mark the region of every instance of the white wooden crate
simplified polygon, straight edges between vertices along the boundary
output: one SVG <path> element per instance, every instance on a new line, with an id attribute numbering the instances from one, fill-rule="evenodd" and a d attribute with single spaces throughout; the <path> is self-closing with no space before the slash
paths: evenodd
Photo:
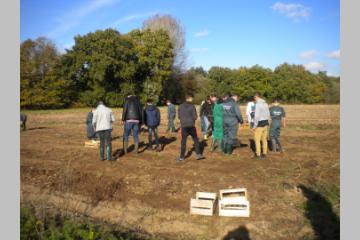
<path id="1" fill-rule="evenodd" d="M 89 141 L 85 141 L 85 147 L 88 148 L 98 148 L 100 145 L 100 141 L 96 141 L 88 140 Z"/>
<path id="2" fill-rule="evenodd" d="M 250 203 L 248 199 L 248 194 L 246 188 L 240 188 L 236 189 L 232 189 L 220 190 L 219 203 L 219 216 L 238 217 L 249 217 L 250 215 Z"/>
<path id="3" fill-rule="evenodd" d="M 196 197 L 194 200 L 193 197 L 190 201 L 190 214 L 203 215 L 208 216 L 212 216 L 214 212 L 215 203 L 216 199 L 216 193 L 198 192 L 196 193 Z"/>

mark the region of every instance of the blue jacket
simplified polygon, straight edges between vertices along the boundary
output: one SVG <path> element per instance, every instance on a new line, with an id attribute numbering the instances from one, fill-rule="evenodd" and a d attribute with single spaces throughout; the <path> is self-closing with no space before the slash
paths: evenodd
<path id="1" fill-rule="evenodd" d="M 158 108 L 154 105 L 147 105 L 144 110 L 144 121 L 145 125 L 151 128 L 155 128 L 159 126 L 160 124 L 160 112 Z"/>

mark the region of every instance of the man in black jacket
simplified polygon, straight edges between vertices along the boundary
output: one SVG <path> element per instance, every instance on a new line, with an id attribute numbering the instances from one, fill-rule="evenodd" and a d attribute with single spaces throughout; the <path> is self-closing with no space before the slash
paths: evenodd
<path id="1" fill-rule="evenodd" d="M 178 116 L 180 120 L 181 128 L 180 132 L 181 136 L 181 148 L 180 157 L 176 159 L 179 162 L 184 161 L 185 157 L 186 145 L 187 138 L 189 134 L 190 135 L 194 141 L 195 149 L 197 155 L 196 159 L 199 160 L 205 159 L 204 158 L 201 153 L 199 142 L 197 135 L 197 132 L 195 126 L 195 122 L 197 118 L 197 114 L 196 109 L 192 102 L 193 100 L 193 95 L 191 94 L 187 94 L 186 97 L 186 101 L 178 107 Z"/>
<path id="2" fill-rule="evenodd" d="M 122 115 L 122 120 L 125 125 L 124 130 L 124 153 L 127 154 L 128 142 L 128 138 L 131 132 L 132 131 L 134 139 L 135 151 L 135 153 L 138 153 L 139 137 L 139 131 L 141 126 L 143 122 L 143 113 L 142 106 L 138 97 L 135 95 L 129 94 L 125 101 L 125 102 Z"/>

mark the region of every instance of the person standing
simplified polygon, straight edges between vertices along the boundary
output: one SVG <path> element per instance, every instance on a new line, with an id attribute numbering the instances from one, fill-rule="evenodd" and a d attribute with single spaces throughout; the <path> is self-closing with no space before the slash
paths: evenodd
<path id="1" fill-rule="evenodd" d="M 207 96 L 206 100 L 204 102 L 201 106 L 200 111 L 201 125 L 204 138 L 204 140 L 207 140 L 208 136 L 208 132 L 212 129 L 213 119 L 213 104 L 211 101 L 210 96 Z"/>
<path id="2" fill-rule="evenodd" d="M 180 119 L 181 129 L 180 128 L 181 144 L 180 157 L 177 158 L 177 161 L 180 162 L 185 160 L 186 144 L 187 138 L 190 134 L 194 142 L 196 155 L 197 155 L 196 160 L 200 160 L 204 159 L 204 157 L 201 153 L 200 146 L 195 125 L 195 121 L 197 120 L 197 114 L 196 109 L 192 102 L 193 102 L 193 95 L 191 94 L 187 94 L 186 97 L 186 101 L 178 107 L 178 118 Z"/>
<path id="3" fill-rule="evenodd" d="M 250 126 L 250 130 L 251 129 L 254 127 L 254 123 L 255 109 L 255 103 L 253 101 L 249 101 L 247 105 L 246 111 L 247 119 L 248 122 Z"/>
<path id="4" fill-rule="evenodd" d="M 224 147 L 223 145 L 224 153 L 227 154 L 232 154 L 233 148 L 233 146 L 237 144 L 237 134 L 239 126 L 239 123 L 243 125 L 243 119 L 240 110 L 239 106 L 237 103 L 239 96 L 236 94 L 230 95 L 230 93 L 226 93 L 223 98 L 223 104 L 222 102 L 223 110 L 223 141 Z"/>
<path id="5" fill-rule="evenodd" d="M 122 115 L 122 120 L 125 125 L 124 128 L 124 153 L 127 154 L 128 148 L 128 142 L 130 133 L 132 132 L 134 140 L 135 152 L 137 154 L 138 154 L 139 142 L 139 131 L 141 126 L 143 122 L 143 113 L 142 106 L 139 99 L 136 95 L 131 94 L 126 97 Z"/>
<path id="6" fill-rule="evenodd" d="M 221 99 L 219 99 L 215 96 L 212 96 L 211 99 L 214 104 L 213 113 L 213 129 L 212 138 L 211 151 L 212 151 L 216 150 L 214 149 L 221 146 L 221 150 L 223 151 L 223 143 L 222 145 L 223 137 L 223 107 L 221 103 Z"/>
<path id="7" fill-rule="evenodd" d="M 94 112 L 92 122 L 94 128 L 100 139 L 100 160 L 103 161 L 104 159 L 105 145 L 106 147 L 106 151 L 107 159 L 108 161 L 112 161 L 112 151 L 111 138 L 112 124 L 115 120 L 115 116 L 110 108 L 106 107 L 102 101 L 100 101 L 95 111 Z"/>
<path id="8" fill-rule="evenodd" d="M 272 148 L 273 153 L 274 152 L 283 152 L 283 149 L 280 140 L 280 136 L 281 126 L 282 124 L 284 128 L 286 127 L 286 123 L 285 112 L 284 108 L 280 106 L 278 99 L 274 99 L 273 101 L 273 105 L 271 106 L 269 112 L 270 110 L 271 121 L 269 134 Z"/>
<path id="9" fill-rule="evenodd" d="M 97 138 L 97 137 L 95 133 L 92 121 L 93 121 L 93 115 L 96 109 L 94 106 L 89 113 L 88 112 L 86 120 L 87 132 L 87 137 L 90 141 L 91 140 L 95 141 Z"/>
<path id="10" fill-rule="evenodd" d="M 169 99 L 166 101 L 167 107 L 167 113 L 168 123 L 167 132 L 175 133 L 175 128 L 174 121 L 176 117 L 176 108 L 174 104 L 173 105 Z"/>
<path id="11" fill-rule="evenodd" d="M 159 145 L 158 134 L 158 127 L 160 124 L 160 120 L 161 118 L 159 109 L 154 105 L 152 100 L 148 98 L 147 103 L 147 104 L 144 110 L 144 122 L 147 127 L 148 127 L 148 138 L 149 136 L 148 150 L 153 150 L 160 151 Z M 153 133 L 155 138 L 156 148 L 152 148 L 152 137 Z"/>
<path id="12" fill-rule="evenodd" d="M 256 152 L 255 158 L 257 159 L 261 159 L 266 158 L 268 149 L 267 136 L 268 138 L 268 130 L 270 115 L 268 104 L 267 105 L 266 101 L 261 98 L 259 93 L 255 93 L 254 99 L 256 103 L 255 107 L 254 126 L 254 130 L 253 128 L 254 133 Z M 263 151 L 261 155 L 261 141 L 262 143 L 262 149 Z"/>

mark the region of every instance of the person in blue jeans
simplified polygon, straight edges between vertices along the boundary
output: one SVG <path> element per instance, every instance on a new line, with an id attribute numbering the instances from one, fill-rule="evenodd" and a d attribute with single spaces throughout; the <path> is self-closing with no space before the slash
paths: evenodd
<path id="1" fill-rule="evenodd" d="M 100 160 L 103 161 L 104 159 L 105 147 L 106 145 L 106 153 L 107 159 L 108 161 L 112 161 L 112 149 L 111 140 L 112 124 L 115 120 L 114 114 L 113 113 L 111 109 L 105 106 L 103 102 L 100 101 L 95 111 L 94 112 L 92 120 L 92 124 L 95 130 L 99 137 L 100 141 Z"/>
<path id="2" fill-rule="evenodd" d="M 125 125 L 124 130 L 124 153 L 127 154 L 128 148 L 128 139 L 131 132 L 132 132 L 134 139 L 135 153 L 137 154 L 138 153 L 139 143 L 139 134 L 140 126 L 142 125 L 143 121 L 143 115 L 142 106 L 139 99 L 136 95 L 130 94 L 126 98 L 125 102 L 122 115 L 122 120 Z"/>
<path id="3" fill-rule="evenodd" d="M 160 124 L 160 112 L 158 108 L 154 105 L 152 100 L 148 98 L 146 108 L 145 106 L 143 117 L 144 115 L 144 122 L 147 127 L 148 127 L 148 131 L 149 141 L 147 149 L 150 150 L 155 150 L 159 152 L 160 150 L 159 146 L 158 133 L 158 127 Z M 152 141 L 152 137 L 153 133 L 155 138 L 156 148 L 151 147 L 153 143 Z"/>

